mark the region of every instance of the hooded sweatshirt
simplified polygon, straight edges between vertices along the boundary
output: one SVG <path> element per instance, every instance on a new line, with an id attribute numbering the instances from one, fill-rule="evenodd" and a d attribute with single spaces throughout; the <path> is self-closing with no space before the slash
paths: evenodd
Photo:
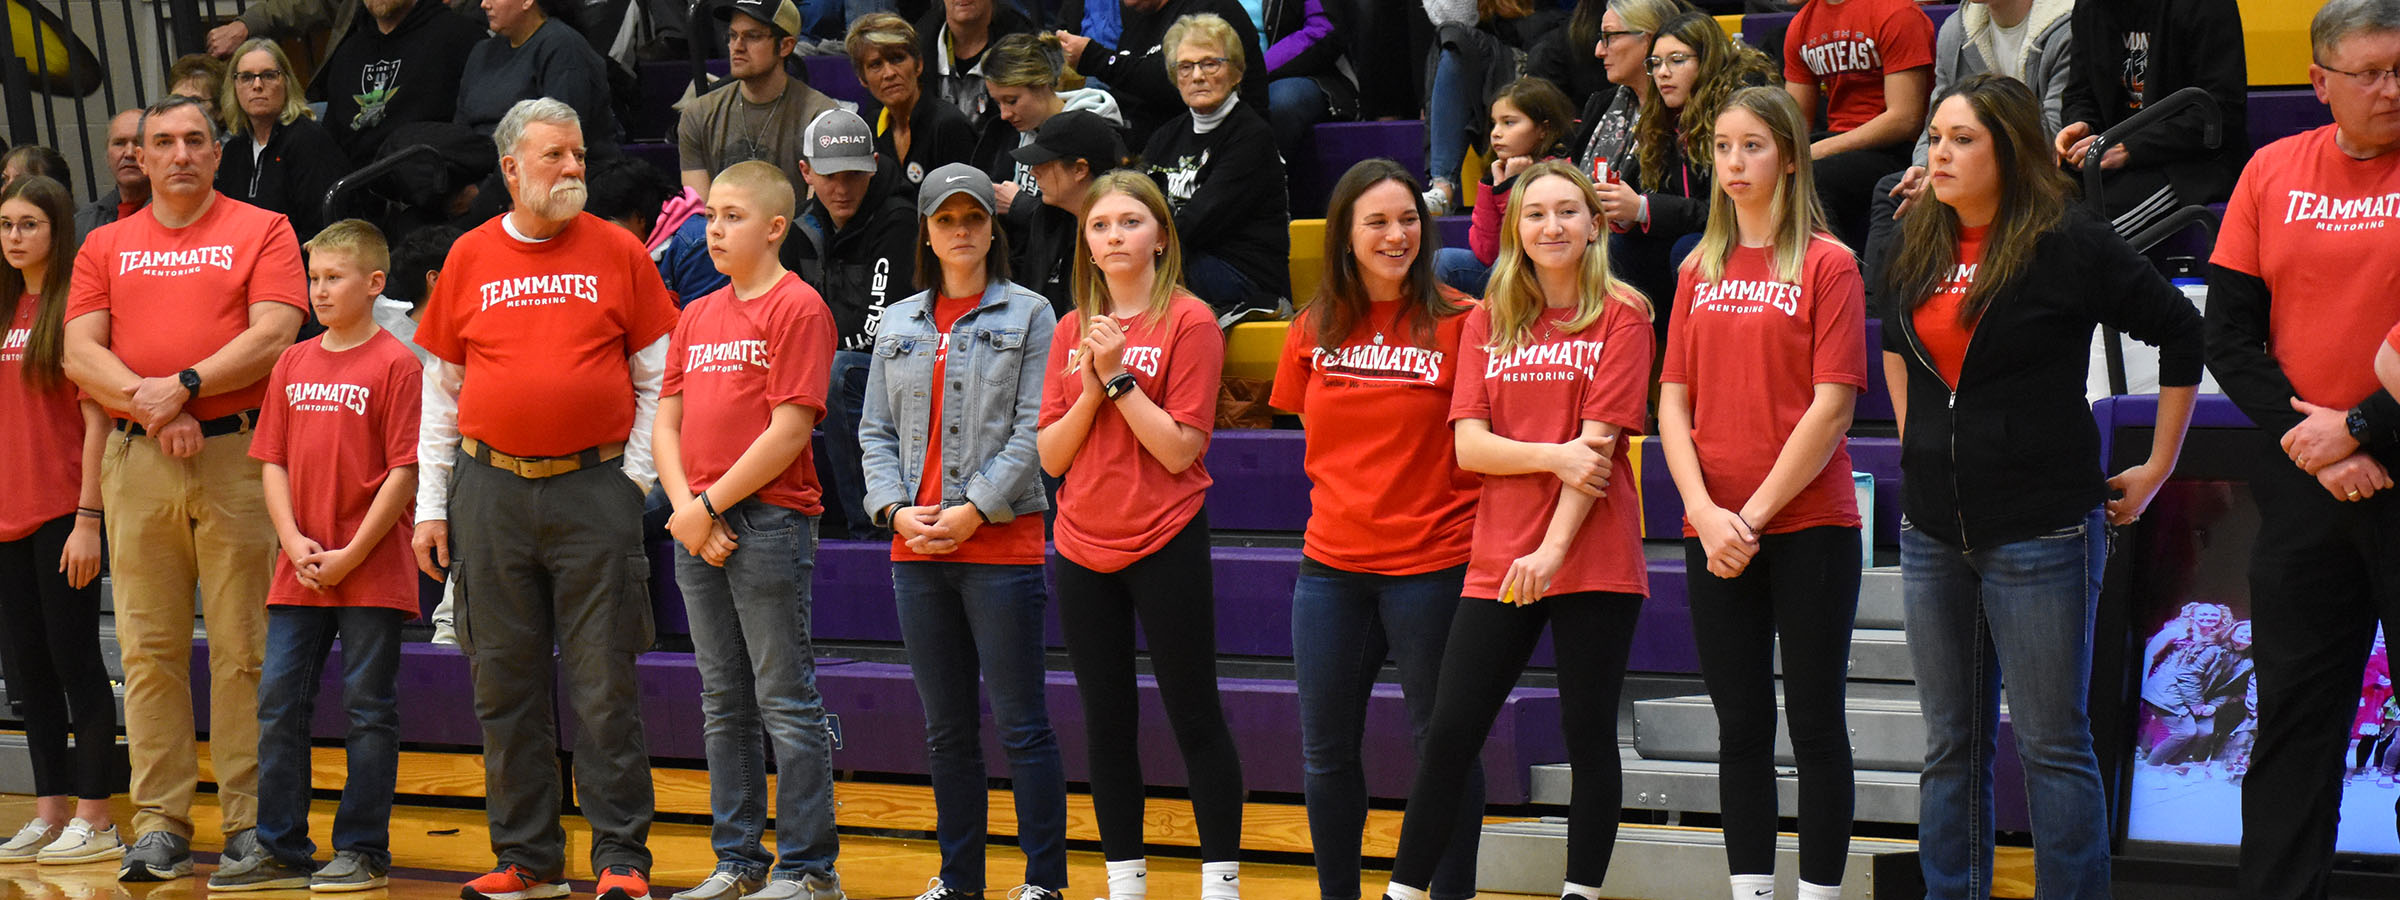
<path id="1" fill-rule="evenodd" d="M 849 351 L 872 350 L 884 307 L 917 292 L 913 275 L 916 220 L 913 189 L 904 195 L 893 192 L 898 170 L 888 158 L 881 161 L 867 189 L 863 203 L 845 226 L 835 227 L 821 197 L 811 200 L 782 247 L 783 262 L 821 295 L 834 316 L 838 349 Z"/>
<path id="2" fill-rule="evenodd" d="M 467 54 L 458 51 L 483 39 L 483 31 L 439 0 L 418 0 L 390 34 L 383 33 L 372 16 L 357 16 L 309 85 L 307 98 L 327 104 L 321 122 L 355 167 L 371 161 L 397 126 L 417 122 L 445 122 L 453 120 Z"/>
<path id="3" fill-rule="evenodd" d="M 1984 4 L 1962 3 L 1957 12 L 1944 21 L 1937 34 L 1934 78 L 1929 97 L 1939 96 L 1945 88 L 1973 75 L 1992 72 L 2015 75 L 2041 98 L 2044 134 L 2054 135 L 2063 127 L 2062 112 L 2066 87 L 2075 77 L 2072 42 L 2074 0 L 2035 0 L 2020 26 L 2022 37 L 2017 59 L 1997 64 L 2001 31 Z M 1927 135 L 1920 134 L 1914 147 L 1913 165 L 1925 166 L 1929 144 Z"/>

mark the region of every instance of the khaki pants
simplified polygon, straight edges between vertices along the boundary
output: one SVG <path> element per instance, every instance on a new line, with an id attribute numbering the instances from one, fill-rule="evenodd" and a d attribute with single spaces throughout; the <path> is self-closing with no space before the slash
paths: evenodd
<path id="1" fill-rule="evenodd" d="M 189 812 L 198 781 L 191 674 L 193 596 L 198 588 L 209 644 L 211 749 L 226 834 L 255 825 L 259 728 L 256 707 L 267 621 L 265 604 L 278 542 L 263 499 L 260 463 L 248 456 L 252 433 L 208 437 L 200 453 L 189 459 L 168 458 L 153 437 L 110 433 L 102 465 L 114 608 L 126 682 L 125 703 L 135 835 L 164 830 L 189 838 L 194 831 Z"/>

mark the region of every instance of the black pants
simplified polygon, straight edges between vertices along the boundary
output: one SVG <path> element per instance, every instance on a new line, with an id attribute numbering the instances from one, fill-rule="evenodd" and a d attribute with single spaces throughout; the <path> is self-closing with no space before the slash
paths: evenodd
<path id="1" fill-rule="evenodd" d="M 1479 755 L 1494 722 L 1546 627 L 1553 629 L 1563 731 L 1574 776 L 1569 811 L 1566 882 L 1601 885 L 1609 866 L 1622 807 L 1617 712 L 1634 630 L 1642 600 L 1636 595 L 1596 592 L 1553 596 L 1523 607 L 1475 597 L 1461 600 L 1445 649 L 1433 715 L 1408 802 L 1394 862 L 1393 882 L 1425 888 L 1448 847 L 1462 800 L 1460 773 Z"/>
<path id="2" fill-rule="evenodd" d="M 1721 803 L 1728 861 L 1731 874 L 1773 874 L 1779 815 L 1774 756 L 1777 718 L 1774 659 L 1780 637 L 1784 696 L 1799 777 L 1800 879 L 1813 884 L 1840 885 L 1845 866 L 1853 807 L 1854 772 L 1844 707 L 1851 635 L 1861 578 L 1859 528 L 1822 526 L 1789 533 L 1762 535 L 1760 551 L 1742 573 L 1729 581 L 1707 572 L 1707 556 L 1696 538 L 1685 540 L 1693 630 L 1702 673 L 1719 721 Z"/>
<path id="3" fill-rule="evenodd" d="M 1910 140 L 1886 145 L 1857 149 L 1815 160 L 1813 176 L 1817 194 L 1837 235 L 1855 251 L 1866 246 L 1871 195 L 1876 184 L 1891 173 L 1905 170 L 1910 164 L 1913 144 Z M 1830 134 L 1817 134 L 1816 139 L 1827 138 Z"/>
<path id="4" fill-rule="evenodd" d="M 2400 495 L 2384 493 L 2360 502 L 2337 502 L 2316 482 L 2262 444 L 2251 484 L 2262 514 L 2250 577 L 2258 724 L 2257 737 L 2243 791 L 2239 894 L 2245 900 L 2297 900 L 2327 897 L 2327 873 L 2333 857 L 2349 732 L 2358 704 L 2356 691 L 2379 619 L 2389 634 L 2400 634 L 2400 520 Z"/>
<path id="5" fill-rule="evenodd" d="M 99 586 L 97 580 L 79 589 L 70 587 L 58 564 L 76 518 L 72 514 L 48 521 L 25 538 L 0 544 L 0 652 L 6 653 L 9 694 L 22 708 L 37 796 L 71 795 L 84 799 L 109 798 L 122 766 L 115 742 L 116 706 L 98 640 Z"/>
<path id="6" fill-rule="evenodd" d="M 1203 512 L 1158 551 L 1116 572 L 1102 573 L 1059 558 L 1055 572 L 1062 626 L 1084 711 L 1091 788 L 1105 860 L 1142 859 L 1145 791 L 1138 736 L 1140 713 L 1136 669 L 1135 633 L 1137 616 L 1167 718 L 1184 761 L 1204 862 L 1237 860 L 1245 791 L 1238 752 L 1220 702 L 1216 669 L 1216 641 L 1209 531 Z"/>

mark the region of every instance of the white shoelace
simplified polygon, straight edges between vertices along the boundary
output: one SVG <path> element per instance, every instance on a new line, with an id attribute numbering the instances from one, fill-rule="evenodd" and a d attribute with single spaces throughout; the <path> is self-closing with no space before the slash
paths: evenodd
<path id="1" fill-rule="evenodd" d="M 72 838 L 79 843 L 83 840 L 89 839 L 96 833 L 91 824 L 82 819 L 78 818 L 72 820 L 61 833 L 59 841 L 66 841 Z"/>
<path id="2" fill-rule="evenodd" d="M 928 889 L 914 900 L 940 900 L 948 891 L 937 876 L 928 880 Z"/>
<path id="3" fill-rule="evenodd" d="M 46 821 L 37 818 L 26 823 L 8 843 L 13 845 L 25 841 L 36 840 L 48 834 L 51 827 Z"/>

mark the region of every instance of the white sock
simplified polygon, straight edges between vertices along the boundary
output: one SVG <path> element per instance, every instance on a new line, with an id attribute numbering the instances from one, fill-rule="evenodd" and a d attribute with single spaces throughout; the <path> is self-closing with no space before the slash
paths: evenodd
<path id="1" fill-rule="evenodd" d="M 1145 900 L 1147 887 L 1146 876 L 1146 859 L 1138 859 L 1105 862 L 1108 887 L 1108 900 Z"/>
<path id="2" fill-rule="evenodd" d="M 1200 869 L 1202 883 L 1201 900 L 1239 900 L 1240 894 L 1239 865 L 1237 861 L 1203 862 Z"/>
<path id="3" fill-rule="evenodd" d="M 1733 900 L 1774 900 L 1775 890 L 1774 877 L 1769 874 L 1737 874 L 1730 876 L 1731 894 Z"/>
<path id="4" fill-rule="evenodd" d="M 1562 892 L 1562 897 L 1569 896 L 1579 897 L 1585 900 L 1600 900 L 1600 889 L 1596 886 L 1589 886 L 1568 882 L 1563 885 Z"/>
<path id="5" fill-rule="evenodd" d="M 1802 881 L 1798 883 L 1797 900 L 1837 900 L 1841 895 L 1842 889 L 1840 885 L 1822 885 Z"/>
<path id="6" fill-rule="evenodd" d="M 1426 889 L 1407 886 L 1396 882 L 1389 882 L 1383 895 L 1390 900 L 1429 900 Z"/>

